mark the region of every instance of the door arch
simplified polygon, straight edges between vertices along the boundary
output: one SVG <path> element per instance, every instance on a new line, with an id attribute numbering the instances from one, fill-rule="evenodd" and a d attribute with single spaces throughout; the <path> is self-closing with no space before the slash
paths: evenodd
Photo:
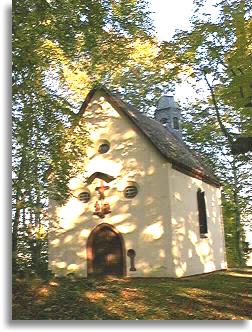
<path id="1" fill-rule="evenodd" d="M 93 275 L 126 275 L 125 250 L 123 238 L 119 231 L 115 227 L 111 225 L 106 223 L 102 223 L 94 228 L 89 237 L 87 243 L 87 272 L 88 276 Z"/>

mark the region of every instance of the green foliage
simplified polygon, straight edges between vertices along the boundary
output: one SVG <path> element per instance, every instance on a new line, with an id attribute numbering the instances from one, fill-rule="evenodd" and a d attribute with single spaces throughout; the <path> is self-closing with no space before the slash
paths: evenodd
<path id="1" fill-rule="evenodd" d="M 210 15 L 205 7 L 205 2 L 196 2 L 195 13 L 192 17 L 191 22 L 192 26 L 191 31 L 181 31 L 176 34 L 171 42 L 168 43 L 164 42 L 162 47 L 163 55 L 171 60 L 175 73 L 179 72 L 184 73 L 184 77 L 190 78 L 192 82 L 208 79 L 214 92 L 215 98 L 220 107 L 227 106 L 225 111 L 228 121 L 232 121 L 232 118 L 228 119 L 229 112 L 235 112 L 239 117 L 238 122 L 234 123 L 232 128 L 227 128 L 230 134 L 235 133 L 251 135 L 252 131 L 251 122 L 251 111 L 246 105 L 251 102 L 252 92 L 251 86 L 252 76 L 252 64 L 251 60 L 252 52 L 252 45 L 251 43 L 252 37 L 251 1 L 247 0 L 241 0 L 224 1 L 216 1 L 215 11 L 218 11 L 218 16 Z M 210 2 L 206 2 L 210 6 Z"/>
<path id="2" fill-rule="evenodd" d="M 153 57 L 149 50 L 149 64 L 144 63 L 139 55 L 133 61 L 130 56 L 137 42 L 140 46 L 139 52 L 143 51 L 145 42 L 154 45 L 156 56 L 158 52 L 156 43 L 151 37 L 153 28 L 148 13 L 148 1 L 113 1 L 107 0 L 91 1 L 69 0 L 62 2 L 51 0 L 15 0 L 13 4 L 13 218 L 12 222 L 13 236 L 12 240 L 14 271 L 23 264 L 37 270 L 47 261 L 44 254 L 46 246 L 46 236 L 42 239 L 37 237 L 37 230 L 41 227 L 47 228 L 48 215 L 47 210 L 49 197 L 62 202 L 69 196 L 68 182 L 71 177 L 83 171 L 86 146 L 90 143 L 84 120 L 73 125 L 76 111 L 89 89 L 98 83 L 112 82 L 110 87 L 124 87 L 124 77 L 131 76 L 128 71 L 130 60 L 134 63 L 131 73 L 135 70 L 134 80 L 137 81 L 150 76 L 149 85 L 153 84 L 156 72 L 161 70 L 161 63 L 153 74 L 151 64 Z M 131 85 L 131 92 L 135 89 Z M 148 90 L 146 86 L 144 94 Z"/>
<path id="3" fill-rule="evenodd" d="M 234 193 L 237 193 L 238 199 L 241 224 L 240 231 L 240 249 L 243 255 L 241 263 L 243 265 L 245 261 L 244 249 L 246 245 L 244 235 L 243 226 L 249 222 L 251 206 L 250 196 L 251 192 L 250 180 L 251 168 L 248 162 L 250 156 L 239 156 L 234 158 L 231 154 L 227 138 L 223 134 L 219 126 L 214 110 L 206 102 L 204 106 L 200 100 L 185 106 L 182 113 L 184 118 L 184 137 L 188 145 L 192 147 L 211 168 L 221 181 L 222 188 L 223 215 L 225 230 L 228 266 L 239 266 L 239 259 L 236 233 L 237 229 L 236 216 L 237 208 L 237 204 L 234 199 Z"/>
<path id="4" fill-rule="evenodd" d="M 243 225 L 249 223 L 252 198 L 251 185 L 248 180 L 251 173 L 251 152 L 245 155 L 233 156 L 231 152 L 233 143 L 238 136 L 251 136 L 252 131 L 251 108 L 246 106 L 251 100 L 252 95 L 251 84 L 252 76 L 251 21 L 251 2 L 246 0 L 215 1 L 211 15 L 207 10 L 211 4 L 209 1 L 195 1 L 195 10 L 191 20 L 191 31 L 178 31 L 171 42 L 164 42 L 162 46 L 162 56 L 171 59 L 171 63 L 174 74 L 190 83 L 197 93 L 197 97 L 186 105 L 184 112 L 185 122 L 185 138 L 192 147 L 201 153 L 219 176 L 223 184 L 223 194 L 225 198 L 225 203 L 223 207 L 224 220 L 227 230 L 232 236 L 226 238 L 231 264 L 237 259 L 235 265 L 243 263 L 243 258 L 238 256 L 243 254 Z M 217 15 L 213 15 L 214 9 Z M 230 203 L 233 207 L 230 211 Z"/>
<path id="5" fill-rule="evenodd" d="M 235 217 L 235 207 L 233 202 L 227 196 L 226 198 L 224 194 L 222 198 L 223 213 L 225 236 L 226 253 L 228 266 L 233 267 L 239 267 L 239 255 L 237 246 L 236 231 L 235 224 L 236 226 Z M 246 259 L 245 249 L 249 246 L 245 240 L 244 230 L 241 235 L 241 248 L 243 251 L 242 261 L 242 265 L 245 265 Z M 232 188 L 230 188 L 230 185 L 226 185 L 225 192 L 232 196 Z"/>

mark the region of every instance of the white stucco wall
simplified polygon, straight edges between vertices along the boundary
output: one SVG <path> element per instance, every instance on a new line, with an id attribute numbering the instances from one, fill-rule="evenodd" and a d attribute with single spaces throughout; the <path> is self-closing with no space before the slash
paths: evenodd
<path id="1" fill-rule="evenodd" d="M 59 207 L 51 205 L 51 215 L 56 217 L 56 222 L 51 225 L 49 237 L 49 264 L 51 269 L 58 274 L 64 274 L 74 271 L 85 277 L 87 273 L 86 258 L 86 244 L 88 236 L 95 226 L 103 222 L 111 224 L 117 228 L 124 238 L 126 249 L 134 249 L 136 253 L 135 263 L 137 271 L 129 272 L 129 257 L 127 257 L 127 275 L 136 276 L 164 276 L 169 275 L 171 259 L 168 247 L 170 233 L 168 193 L 168 163 L 146 139 L 143 135 L 124 114 L 119 114 L 103 97 L 96 94 L 90 104 L 84 115 L 86 119 L 93 144 L 88 150 L 88 156 L 89 160 L 85 168 L 85 176 L 87 177 L 97 171 L 113 175 L 116 179 L 108 184 L 111 188 L 104 193 L 113 211 L 103 219 L 93 215 L 95 203 L 97 199 L 95 188 L 100 185 L 100 180 L 96 178 L 91 185 L 87 186 L 91 194 L 91 200 L 85 204 L 78 200 L 78 194 L 84 189 L 83 178 L 71 180 L 70 185 L 73 195 L 65 206 Z M 123 191 L 129 181 L 135 181 L 139 189 L 138 195 L 132 199 L 124 198 Z M 108 140 L 111 146 L 110 150 L 105 154 L 98 154 L 97 148 L 101 139 Z"/>
<path id="2" fill-rule="evenodd" d="M 221 193 L 220 188 L 217 188 L 202 181 L 184 174 L 170 167 L 169 172 L 170 185 L 171 213 L 172 235 L 171 248 L 173 265 L 172 269 L 175 277 L 179 277 L 196 274 L 204 273 L 227 268 L 226 261 L 224 237 L 224 232 L 222 220 L 221 205 Z M 200 238 L 198 215 L 197 196 L 198 187 L 205 192 L 205 199 L 206 203 L 208 231 L 207 238 Z"/>
<path id="3" fill-rule="evenodd" d="M 100 179 L 95 179 L 91 185 L 85 187 L 83 177 L 72 179 L 69 184 L 72 191 L 72 196 L 64 206 L 57 206 L 53 201 L 50 208 L 51 220 L 49 235 L 49 266 L 57 275 L 63 275 L 74 271 L 83 276 L 87 276 L 86 249 L 87 240 L 92 230 L 98 225 L 103 222 L 111 224 L 121 233 L 124 239 L 126 251 L 133 248 L 136 252 L 135 263 L 137 272 L 129 272 L 130 257 L 126 257 L 126 267 L 127 275 L 132 277 L 145 276 L 165 276 L 178 277 L 226 268 L 220 202 L 220 190 L 199 180 L 195 179 L 175 170 L 171 166 L 124 114 L 120 114 L 105 100 L 103 96 L 96 93 L 84 114 L 86 118 L 92 144 L 88 149 L 84 175 L 86 178 L 95 172 L 102 172 L 117 178 L 109 183 L 110 189 L 105 192 L 106 200 L 110 204 L 112 212 L 101 219 L 93 214 L 97 195 L 95 188 L 100 185 Z M 199 231 L 196 192 L 199 187 L 206 192 L 209 238 L 200 240 Z M 139 189 L 138 195 L 132 199 L 124 198 L 123 191 L 129 181 L 135 182 Z M 110 150 L 104 154 L 97 153 L 97 148 L 100 140 L 108 140 L 110 144 Z M 78 195 L 86 188 L 91 192 L 91 200 L 87 203 L 83 203 L 78 200 Z"/>

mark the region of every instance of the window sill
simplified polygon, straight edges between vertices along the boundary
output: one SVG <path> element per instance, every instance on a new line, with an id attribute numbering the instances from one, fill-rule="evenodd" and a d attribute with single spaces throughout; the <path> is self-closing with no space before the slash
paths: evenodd
<path id="1" fill-rule="evenodd" d="M 208 234 L 207 233 L 205 234 L 200 234 L 200 238 L 204 239 L 202 238 L 208 238 Z"/>

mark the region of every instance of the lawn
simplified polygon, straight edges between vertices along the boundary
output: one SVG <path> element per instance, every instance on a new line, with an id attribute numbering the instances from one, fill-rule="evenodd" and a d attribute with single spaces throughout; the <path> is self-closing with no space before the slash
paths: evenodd
<path id="1" fill-rule="evenodd" d="M 123 278 L 84 279 L 71 277 L 57 278 L 52 278 L 46 281 L 36 277 L 13 277 L 13 319 L 28 320 L 196 320 L 247 320 L 252 319 L 252 268 L 242 270 L 232 270 L 224 272 L 216 272 L 211 274 L 178 279 L 164 278 L 139 278 L 135 279 Z"/>

